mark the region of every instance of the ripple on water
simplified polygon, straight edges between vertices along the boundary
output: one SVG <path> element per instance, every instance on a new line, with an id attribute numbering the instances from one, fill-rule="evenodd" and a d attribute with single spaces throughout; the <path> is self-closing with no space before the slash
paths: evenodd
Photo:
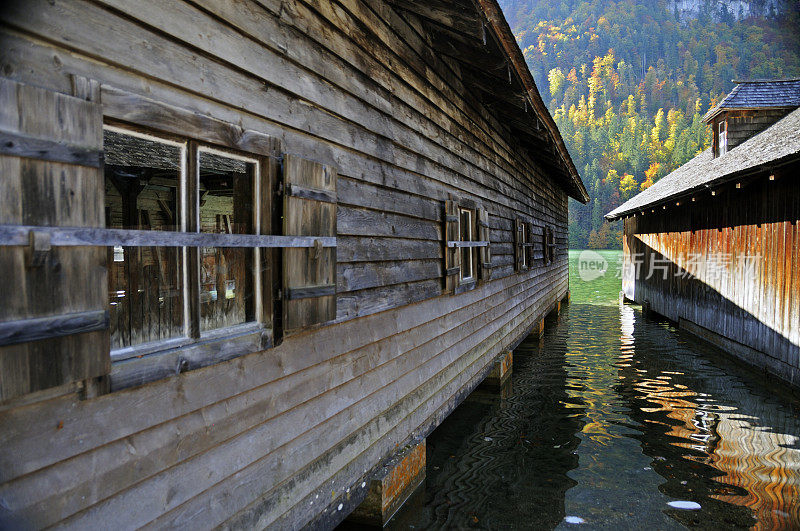
<path id="1" fill-rule="evenodd" d="M 480 528 L 493 529 L 570 527 L 585 522 L 600 526 L 676 528 L 684 526 L 715 528 L 745 527 L 780 528 L 800 527 L 800 419 L 798 403 L 782 399 L 715 354 L 712 348 L 694 343 L 672 327 L 641 319 L 639 311 L 630 306 L 584 305 L 574 300 L 562 317 L 547 330 L 544 340 L 524 342 L 515 353 L 511 393 L 475 392 L 428 439 L 428 480 L 415 505 L 402 510 L 392 523 L 392 528 Z"/>

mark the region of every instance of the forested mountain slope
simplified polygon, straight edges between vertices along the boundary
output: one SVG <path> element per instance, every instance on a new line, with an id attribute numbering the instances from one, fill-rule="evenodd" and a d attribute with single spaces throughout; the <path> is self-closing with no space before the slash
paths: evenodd
<path id="1" fill-rule="evenodd" d="M 556 121 L 593 199 L 585 207 L 573 201 L 570 211 L 570 244 L 574 247 L 619 247 L 621 225 L 605 225 L 601 216 L 684 163 L 709 145 L 711 135 L 700 119 L 707 110 L 733 88 L 735 79 L 800 77 L 800 0 L 500 0 L 537 84 Z"/>

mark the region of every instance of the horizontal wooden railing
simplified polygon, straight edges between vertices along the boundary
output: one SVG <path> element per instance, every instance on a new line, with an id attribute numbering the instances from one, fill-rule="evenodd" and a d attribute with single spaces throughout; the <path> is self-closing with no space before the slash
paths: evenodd
<path id="1" fill-rule="evenodd" d="M 463 248 L 482 247 L 486 247 L 490 245 L 490 242 L 486 241 L 448 241 L 447 244 L 448 247 Z"/>
<path id="2" fill-rule="evenodd" d="M 261 235 L 242 234 L 194 233 L 190 232 L 74 227 L 63 227 L 8 225 L 0 225 L 0 246 L 27 246 L 36 240 L 38 248 L 43 245 L 60 246 L 112 246 L 135 247 L 208 247 L 288 248 L 337 247 L 337 237 Z"/>

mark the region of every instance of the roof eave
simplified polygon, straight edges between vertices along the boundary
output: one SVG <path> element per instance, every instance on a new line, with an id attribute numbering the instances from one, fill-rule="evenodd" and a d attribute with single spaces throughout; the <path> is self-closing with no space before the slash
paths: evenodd
<path id="1" fill-rule="evenodd" d="M 496 0 L 475 0 L 488 21 L 490 28 L 497 38 L 524 88 L 532 108 L 536 111 L 553 142 L 570 176 L 573 190 L 567 192 L 570 196 L 584 204 L 589 201 L 589 195 L 571 158 L 565 144 L 555 123 L 541 97 L 515 38 Z"/>
<path id="2" fill-rule="evenodd" d="M 680 191 L 671 195 L 643 205 L 614 214 L 607 214 L 603 217 L 608 221 L 616 221 L 626 217 L 640 213 L 646 210 L 663 206 L 674 201 L 693 196 L 700 192 L 706 191 L 726 184 L 731 181 L 762 172 L 773 172 L 780 167 L 800 160 L 800 154 L 790 154 L 778 159 L 736 172 L 732 172 L 707 183 Z"/>
<path id="3" fill-rule="evenodd" d="M 742 111 L 775 110 L 784 110 L 786 109 L 791 110 L 798 107 L 794 105 L 776 105 L 774 106 L 764 106 L 752 107 L 754 106 L 745 107 L 741 106 L 716 108 L 708 112 L 703 118 L 704 123 L 709 124 L 715 117 L 724 112 L 735 111 Z"/>

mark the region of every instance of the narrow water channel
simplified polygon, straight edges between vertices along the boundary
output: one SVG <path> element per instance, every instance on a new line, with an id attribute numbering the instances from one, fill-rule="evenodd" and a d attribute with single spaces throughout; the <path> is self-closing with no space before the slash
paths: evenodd
<path id="1" fill-rule="evenodd" d="M 800 527 L 800 402 L 768 387 L 769 383 L 666 323 L 643 319 L 639 307 L 618 304 L 619 283 L 613 270 L 620 253 L 604 253 L 612 267 L 606 276 L 586 283 L 571 272 L 572 302 L 558 319 L 549 323 L 543 340 L 528 339 L 515 350 L 511 386 L 501 392 L 475 391 L 428 439 L 427 483 L 390 523 L 392 529 L 470 528 L 495 529 L 567 528 L 666 529 L 689 527 L 712 529 L 751 528 L 787 529 Z"/>

